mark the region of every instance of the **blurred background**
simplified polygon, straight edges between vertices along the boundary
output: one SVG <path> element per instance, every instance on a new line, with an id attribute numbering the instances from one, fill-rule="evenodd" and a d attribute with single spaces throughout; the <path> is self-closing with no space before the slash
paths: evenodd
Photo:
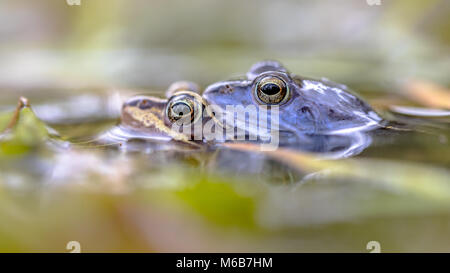
<path id="1" fill-rule="evenodd" d="M 205 159 L 190 158 L 187 162 L 175 162 L 166 154 L 134 153 L 105 149 L 70 148 L 74 139 L 85 139 L 116 125 L 122 99 L 134 94 L 147 92 L 161 94 L 173 81 L 188 80 L 197 82 L 202 86 L 244 74 L 253 63 L 265 59 L 277 59 L 295 74 L 318 78 L 325 77 L 348 86 L 364 96 L 373 106 L 384 106 L 410 99 L 406 104 L 449 109 L 448 93 L 450 64 L 450 0 L 381 0 L 379 5 L 369 5 L 370 0 L 322 1 L 274 0 L 189 0 L 80 0 L 80 5 L 68 5 L 76 0 L 1 0 L 0 11 L 0 218 L 0 252 L 65 252 L 67 241 L 80 241 L 83 251 L 264 251 L 348 251 L 367 252 L 366 243 L 375 240 L 381 242 L 382 251 L 449 251 L 450 239 L 449 133 L 448 118 L 432 120 L 431 134 L 405 134 L 400 138 L 382 137 L 377 147 L 368 149 L 355 161 L 340 161 L 317 165 L 314 157 L 304 157 L 291 168 L 279 166 L 270 161 L 263 173 L 231 174 L 204 165 L 214 160 L 208 154 Z M 318 170 L 333 166 L 340 170 L 355 170 L 341 177 L 318 176 L 316 182 L 303 184 L 300 178 Z M 20 96 L 27 96 L 35 112 L 21 111 L 19 122 L 11 123 L 14 109 Z M 427 84 L 412 84 L 433 98 L 404 94 L 411 82 Z M 4 135 L 2 128 L 10 128 L 12 133 Z M 261 158 L 256 155 L 251 159 L 260 162 Z"/>
<path id="2" fill-rule="evenodd" d="M 252 63 L 266 58 L 281 60 L 292 72 L 313 77 L 326 77 L 359 89 L 386 89 L 395 93 L 395 84 L 407 78 L 421 78 L 448 85 L 450 33 L 449 2 L 439 0 L 425 1 L 387 0 L 378 5 L 369 5 L 366 0 L 330 1 L 220 1 L 194 0 L 187 3 L 181 0 L 147 1 L 140 0 L 120 1 L 81 0 L 80 6 L 70 5 L 65 0 L 53 1 L 3 0 L 0 9 L 2 23 L 0 27 L 0 88 L 14 92 L 40 88 L 53 88 L 70 89 L 115 87 L 165 89 L 171 82 L 181 79 L 197 81 L 203 86 L 228 77 L 245 73 Z"/>

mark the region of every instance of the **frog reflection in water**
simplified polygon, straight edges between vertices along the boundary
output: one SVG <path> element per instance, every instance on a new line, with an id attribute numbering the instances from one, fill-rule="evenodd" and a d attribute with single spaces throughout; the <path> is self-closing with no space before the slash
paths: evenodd
<path id="1" fill-rule="evenodd" d="M 336 157 L 344 157 L 358 153 L 370 144 L 370 137 L 365 132 L 384 126 L 379 125 L 382 120 L 369 105 L 348 90 L 345 86 L 326 80 L 316 80 L 294 75 L 288 72 L 286 68 L 276 61 L 263 61 L 252 66 L 245 78 L 215 83 L 206 88 L 203 97 L 209 104 L 214 105 L 222 109 L 224 116 L 233 114 L 234 124 L 247 125 L 244 132 L 248 135 L 260 133 L 248 122 L 248 116 L 245 116 L 245 120 L 238 120 L 234 114 L 225 111 L 230 105 L 255 106 L 257 113 L 261 112 L 257 106 L 267 106 L 270 113 L 270 108 L 276 106 L 279 113 L 278 132 L 280 146 L 284 146 L 309 151 L 324 153 L 334 152 Z"/>

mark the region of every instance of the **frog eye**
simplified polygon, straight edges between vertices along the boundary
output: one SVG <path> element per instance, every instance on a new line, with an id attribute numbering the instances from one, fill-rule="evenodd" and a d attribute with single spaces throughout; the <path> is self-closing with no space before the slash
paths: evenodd
<path id="1" fill-rule="evenodd" d="M 256 85 L 255 92 L 258 99 L 262 102 L 266 104 L 278 104 L 282 102 L 287 97 L 288 93 L 288 89 L 287 85 L 284 80 L 278 77 L 272 76 L 267 76 L 258 81 Z"/>
<path id="2" fill-rule="evenodd" d="M 169 120 L 173 123 L 177 122 L 180 125 L 187 125 L 192 123 L 196 121 L 201 116 L 202 110 L 202 104 L 193 97 L 185 92 L 179 92 L 170 98 L 169 102 L 167 106 L 166 113 Z"/>
<path id="3" fill-rule="evenodd" d="M 193 109 L 192 107 L 189 103 L 182 101 L 178 102 L 174 102 L 169 108 L 168 116 L 170 120 L 174 122 L 182 119 L 186 119 L 188 121 L 192 121 L 194 116 L 193 113 Z"/>

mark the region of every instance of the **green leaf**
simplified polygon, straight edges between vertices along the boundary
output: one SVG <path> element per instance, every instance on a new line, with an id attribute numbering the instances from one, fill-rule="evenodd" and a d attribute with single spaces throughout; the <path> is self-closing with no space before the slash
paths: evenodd
<path id="1" fill-rule="evenodd" d="M 36 148 L 43 144 L 47 140 L 49 136 L 46 125 L 36 116 L 24 98 L 21 99 L 15 113 L 5 113 L 0 115 L 0 128 L 3 128 L 0 137 L 0 156 L 22 155 L 28 152 L 32 149 Z"/>

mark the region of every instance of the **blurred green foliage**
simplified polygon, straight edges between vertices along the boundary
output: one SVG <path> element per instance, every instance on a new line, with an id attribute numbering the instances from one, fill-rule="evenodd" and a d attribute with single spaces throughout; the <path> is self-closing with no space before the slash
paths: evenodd
<path id="1" fill-rule="evenodd" d="M 205 177 L 191 176 L 194 184 L 190 187 L 186 188 L 176 193 L 178 197 L 204 216 L 209 220 L 224 227 L 237 225 L 246 228 L 251 228 L 255 226 L 255 200 L 250 196 L 244 196 L 236 191 L 232 184 L 220 177 Z M 194 180 L 200 179 L 200 182 Z"/>

